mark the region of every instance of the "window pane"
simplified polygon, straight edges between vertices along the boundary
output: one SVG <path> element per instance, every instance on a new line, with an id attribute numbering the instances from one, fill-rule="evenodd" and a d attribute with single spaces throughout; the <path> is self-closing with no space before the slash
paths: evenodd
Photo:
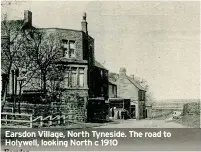
<path id="1" fill-rule="evenodd" d="M 71 41 L 69 42 L 70 44 L 70 58 L 75 58 L 75 41 Z"/>
<path id="2" fill-rule="evenodd" d="M 79 68 L 79 73 L 80 73 L 84 74 L 84 68 Z"/>
<path id="3" fill-rule="evenodd" d="M 69 86 L 69 74 L 68 72 L 64 78 L 64 88 L 70 87 Z"/>
<path id="4" fill-rule="evenodd" d="M 81 73 L 79 75 L 79 85 L 80 87 L 84 87 L 84 75 L 85 74 Z"/>
<path id="5" fill-rule="evenodd" d="M 68 47 L 67 43 L 62 45 L 64 46 L 63 47 L 67 49 L 68 49 Z"/>
<path id="6" fill-rule="evenodd" d="M 64 55 L 66 58 L 70 58 L 69 57 L 68 49 L 65 49 L 64 47 Z"/>
<path id="7" fill-rule="evenodd" d="M 79 68 L 79 87 L 82 87 L 83 89 L 84 85 L 84 68 Z"/>
<path id="8" fill-rule="evenodd" d="M 76 87 L 77 85 L 77 70 L 76 72 L 77 69 L 76 68 L 72 68 L 72 87 Z"/>
<path id="9" fill-rule="evenodd" d="M 73 58 L 75 58 L 75 50 L 74 49 L 70 49 L 70 56 Z"/>
<path id="10" fill-rule="evenodd" d="M 64 48 L 68 48 L 68 41 L 66 40 L 64 40 L 62 41 L 63 45 Z"/>
<path id="11" fill-rule="evenodd" d="M 80 87 L 84 87 L 84 74 L 80 74 L 79 77 L 79 85 Z"/>
<path id="12" fill-rule="evenodd" d="M 75 49 L 75 42 L 74 41 L 70 41 L 70 49 Z"/>
<path id="13" fill-rule="evenodd" d="M 76 73 L 72 73 L 72 87 L 76 87 L 77 81 Z"/>

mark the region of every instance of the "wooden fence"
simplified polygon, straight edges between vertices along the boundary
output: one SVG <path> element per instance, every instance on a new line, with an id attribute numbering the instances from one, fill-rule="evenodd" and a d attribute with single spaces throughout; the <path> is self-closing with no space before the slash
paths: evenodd
<path id="1" fill-rule="evenodd" d="M 71 124 L 77 124 L 84 125 L 81 123 L 68 120 L 68 116 L 64 115 L 58 115 L 54 116 L 50 115 L 46 117 L 40 116 L 39 116 L 35 118 L 34 119 L 32 114 L 27 114 L 23 113 L 19 114 L 15 113 L 1 113 L 1 128 L 24 128 L 47 127 L 53 127 L 59 125 L 59 126 L 66 125 L 64 126 Z"/>
<path id="2" fill-rule="evenodd" d="M 30 114 L 26 114 L 22 113 L 22 114 L 13 113 L 3 112 L 5 113 L 1 113 L 1 128 L 32 128 L 32 115 Z"/>

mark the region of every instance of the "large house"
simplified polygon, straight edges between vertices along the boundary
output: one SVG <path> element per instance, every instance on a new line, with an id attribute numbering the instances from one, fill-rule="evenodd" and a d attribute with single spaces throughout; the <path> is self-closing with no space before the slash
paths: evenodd
<path id="1" fill-rule="evenodd" d="M 87 103 L 90 99 L 93 100 L 100 99 L 98 100 L 104 101 L 108 99 L 108 70 L 103 67 L 100 63 L 95 60 L 94 51 L 94 40 L 88 33 L 88 24 L 86 20 L 86 13 L 84 13 L 81 23 L 81 30 L 77 30 L 56 28 L 39 28 L 33 27 L 32 22 L 32 12 L 25 10 L 24 13 L 24 20 L 17 20 L 7 21 L 7 23 L 15 25 L 22 26 L 21 29 L 29 29 L 34 28 L 41 31 L 47 35 L 53 36 L 55 41 L 61 44 L 54 44 L 61 46 L 57 54 L 59 56 L 58 60 L 54 63 L 63 68 L 63 73 L 61 73 L 63 76 L 62 84 L 60 86 L 63 90 L 62 95 L 62 99 L 65 100 L 69 94 L 77 94 L 75 95 L 83 98 L 83 103 L 76 105 L 81 107 L 74 108 L 74 114 L 79 116 L 75 118 L 81 121 L 84 120 L 84 114 L 86 111 Z M 16 84 L 11 72 L 9 77 L 9 81 L 8 94 L 11 93 Z M 5 27 L 2 26 L 2 36 L 1 38 L 4 43 L 10 42 L 10 37 L 5 34 Z M 25 93 L 31 90 L 37 89 L 36 85 L 28 85 L 24 87 L 22 92 Z M 2 72 L 3 83 L 5 81 L 4 76 L 6 72 Z M 2 55 L 2 64 L 4 59 L 3 54 Z M 9 47 L 6 48 L 9 49 Z M 4 83 L 1 84 L 4 85 Z"/>

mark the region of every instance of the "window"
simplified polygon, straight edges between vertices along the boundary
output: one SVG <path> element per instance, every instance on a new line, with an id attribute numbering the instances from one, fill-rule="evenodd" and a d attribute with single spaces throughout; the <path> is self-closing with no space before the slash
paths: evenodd
<path id="1" fill-rule="evenodd" d="M 79 70 L 79 87 L 82 87 L 83 89 L 84 85 L 84 68 L 80 69 Z"/>
<path id="2" fill-rule="evenodd" d="M 72 76 L 71 74 L 72 78 L 72 82 L 71 83 L 72 87 L 76 87 L 77 85 L 77 69 L 75 68 L 73 68 L 71 72 Z"/>
<path id="3" fill-rule="evenodd" d="M 69 53 L 68 48 L 68 41 L 66 40 L 62 40 L 63 45 L 64 57 L 69 58 L 69 54 L 68 51 Z"/>
<path id="4" fill-rule="evenodd" d="M 75 41 L 69 40 L 71 41 L 67 40 L 62 40 L 62 46 L 64 54 L 64 57 L 69 58 L 75 58 L 76 57 L 75 54 Z"/>
<path id="5" fill-rule="evenodd" d="M 140 101 L 144 101 L 145 99 L 145 92 L 143 91 L 139 91 L 139 97 Z"/>
<path id="6" fill-rule="evenodd" d="M 141 93 L 141 100 L 144 100 L 144 94 L 142 90 Z"/>
<path id="7" fill-rule="evenodd" d="M 100 72 L 101 77 L 103 77 L 103 71 L 101 69 Z"/>
<path id="8" fill-rule="evenodd" d="M 74 41 L 70 41 L 70 47 L 69 58 L 75 58 L 75 42 Z"/>
<path id="9" fill-rule="evenodd" d="M 112 86 L 112 91 L 113 95 L 115 92 L 115 88 L 116 87 Z"/>
<path id="10" fill-rule="evenodd" d="M 84 88 L 84 79 L 85 77 L 84 72 L 84 68 L 76 68 L 72 67 L 74 68 L 68 68 L 64 79 L 64 87 L 67 88 Z"/>
<path id="11" fill-rule="evenodd" d="M 69 81 L 69 72 L 67 72 L 64 78 L 64 83 L 66 87 L 70 87 L 69 84 L 70 84 Z"/>

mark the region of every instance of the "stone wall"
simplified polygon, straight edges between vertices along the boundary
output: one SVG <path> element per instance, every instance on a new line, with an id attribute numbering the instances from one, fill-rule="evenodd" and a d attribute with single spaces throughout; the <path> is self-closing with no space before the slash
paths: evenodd
<path id="1" fill-rule="evenodd" d="M 88 90 L 67 90 L 62 93 L 62 97 L 61 99 L 62 103 L 61 103 L 59 111 L 61 114 L 65 114 L 68 118 L 70 120 L 74 121 L 85 122 L 87 118 L 87 112 L 86 108 L 87 102 Z"/>
<path id="2" fill-rule="evenodd" d="M 184 106 L 186 113 L 187 114 L 191 114 L 200 115 L 200 103 L 198 102 L 191 102 L 193 103 L 188 103 L 184 105 Z"/>
<path id="3" fill-rule="evenodd" d="M 66 29 L 52 28 L 48 29 L 39 29 L 42 31 L 46 34 L 47 38 L 51 37 L 56 45 L 60 45 L 62 40 L 70 40 L 75 41 L 75 44 L 76 60 L 83 60 L 83 33 L 82 31 Z M 63 50 L 61 49 L 58 56 L 63 57 Z"/>
<path id="4" fill-rule="evenodd" d="M 49 103 L 45 104 L 31 104 L 29 103 L 25 104 L 21 104 L 21 108 L 25 109 L 28 111 L 26 112 L 34 110 L 33 111 L 34 118 L 35 117 L 41 116 L 45 117 L 51 115 L 54 117 L 54 116 L 59 115 L 66 115 L 67 120 L 82 122 L 84 122 L 86 121 L 87 111 L 86 109 L 87 101 L 88 90 L 87 89 L 85 90 L 66 90 L 61 93 L 61 102 L 57 102 L 59 103 L 54 102 L 54 104 Z"/>
<path id="5" fill-rule="evenodd" d="M 144 119 L 146 115 L 145 101 L 140 101 L 137 103 L 139 103 L 138 107 L 139 105 L 139 119 Z"/>

